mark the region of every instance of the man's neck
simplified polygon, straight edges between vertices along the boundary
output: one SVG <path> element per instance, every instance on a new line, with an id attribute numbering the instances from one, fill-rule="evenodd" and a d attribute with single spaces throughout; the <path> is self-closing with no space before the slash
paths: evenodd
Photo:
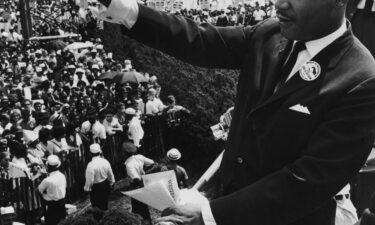
<path id="1" fill-rule="evenodd" d="M 301 40 L 306 42 L 319 39 L 327 36 L 338 30 L 346 21 L 345 17 L 342 17 L 342 19 L 331 23 L 333 24 L 323 32 L 309 38 L 307 39 L 309 40 Z"/>

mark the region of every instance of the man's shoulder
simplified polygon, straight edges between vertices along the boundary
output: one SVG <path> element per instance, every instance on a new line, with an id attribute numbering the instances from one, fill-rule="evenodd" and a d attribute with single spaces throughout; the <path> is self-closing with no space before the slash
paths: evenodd
<path id="1" fill-rule="evenodd" d="M 364 79 L 369 79 L 367 78 L 375 77 L 375 60 L 374 58 L 368 49 L 355 37 L 354 38 L 354 39 L 352 47 L 348 50 L 347 54 L 344 55 L 342 64 L 348 63 L 350 64 L 352 68 L 350 69 L 355 70 L 359 70 L 356 72 L 359 72 L 365 76 Z M 354 64 L 355 66 L 352 65 Z"/>
<path id="2" fill-rule="evenodd" d="M 281 32 L 279 22 L 277 18 L 271 18 L 264 20 L 255 25 L 251 27 L 246 27 L 248 28 L 244 29 L 250 32 L 247 32 L 252 34 L 252 41 L 255 44 L 259 43 L 256 41 L 265 41 L 270 39 L 275 35 L 281 35 Z"/>

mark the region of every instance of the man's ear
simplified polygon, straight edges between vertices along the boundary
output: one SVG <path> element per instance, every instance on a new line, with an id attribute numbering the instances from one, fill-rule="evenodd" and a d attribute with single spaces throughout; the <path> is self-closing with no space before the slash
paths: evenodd
<path id="1" fill-rule="evenodd" d="M 347 4 L 349 0 L 335 0 L 336 7 L 343 7 Z"/>

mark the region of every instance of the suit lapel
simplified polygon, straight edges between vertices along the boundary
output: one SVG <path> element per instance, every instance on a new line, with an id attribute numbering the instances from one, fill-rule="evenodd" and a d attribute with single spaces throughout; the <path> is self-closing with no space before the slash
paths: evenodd
<path id="1" fill-rule="evenodd" d="M 285 58 L 288 52 L 284 51 L 284 56 L 279 58 L 277 65 L 279 65 L 274 67 L 267 73 L 269 80 L 265 85 L 267 86 L 263 89 L 266 93 L 263 94 L 259 104 L 252 110 L 251 110 L 250 114 L 258 110 L 266 105 L 270 104 L 281 98 L 309 85 L 313 85 L 324 77 L 326 73 L 338 63 L 343 55 L 347 52 L 353 41 L 353 36 L 350 25 L 349 28 L 343 35 L 328 46 L 309 61 L 314 61 L 318 63 L 321 67 L 321 72 L 320 76 L 316 79 L 312 81 L 306 81 L 301 78 L 298 70 L 286 84 L 275 93 L 270 95 L 270 91 L 274 89 L 278 77 L 271 73 L 279 73 L 282 64 L 285 60 Z"/>
<path id="2" fill-rule="evenodd" d="M 292 48 L 293 44 L 293 42 L 288 40 L 284 38 L 282 38 L 279 43 L 275 48 L 270 57 L 269 65 L 268 63 L 266 73 L 261 77 L 265 77 L 265 80 L 263 86 L 262 93 L 258 102 L 260 104 L 270 97 L 274 92 L 274 89 L 276 84 L 280 78 L 277 74 L 278 74 L 281 68 Z"/>

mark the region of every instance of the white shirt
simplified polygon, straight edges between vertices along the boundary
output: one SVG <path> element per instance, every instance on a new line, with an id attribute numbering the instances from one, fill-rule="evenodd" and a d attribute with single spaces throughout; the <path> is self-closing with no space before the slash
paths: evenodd
<path id="1" fill-rule="evenodd" d="M 61 151 L 68 151 L 69 149 L 69 147 L 67 143 L 65 138 L 62 138 L 60 142 L 55 139 L 52 139 L 52 140 L 48 142 L 47 149 L 48 150 L 50 154 L 57 154 Z"/>
<path id="2" fill-rule="evenodd" d="M 260 10 L 255 10 L 253 13 L 254 20 L 257 21 L 262 21 L 263 19 L 266 15 L 266 14 L 263 10 L 259 9 Z"/>
<path id="3" fill-rule="evenodd" d="M 144 170 L 144 166 L 149 166 L 155 163 L 154 162 L 154 161 L 142 155 L 138 154 L 139 155 L 134 155 L 128 158 L 125 162 L 126 170 L 128 175 L 132 180 L 136 179 L 140 179 L 141 181 L 141 176 L 145 174 Z"/>
<path id="4" fill-rule="evenodd" d="M 108 134 L 109 135 L 113 135 L 117 133 L 112 129 L 115 128 L 120 128 L 122 132 L 122 127 L 118 121 L 118 119 L 114 117 L 113 118 L 111 122 L 109 122 L 105 119 L 104 118 L 103 125 L 104 126 L 106 131 Z"/>
<path id="5" fill-rule="evenodd" d="M 347 29 L 346 22 L 344 21 L 341 27 L 334 32 L 324 37 L 319 39 L 306 42 L 306 49 L 300 52 L 297 58 L 297 59 L 296 63 L 287 79 L 288 80 L 295 74 L 296 74 L 303 64 L 309 61 L 325 48 L 345 33 Z"/>
<path id="6" fill-rule="evenodd" d="M 148 100 L 146 104 L 146 109 L 145 114 L 147 115 L 148 113 L 148 115 L 152 114 L 150 115 L 157 114 L 159 112 L 158 108 L 154 101 Z"/>
<path id="7" fill-rule="evenodd" d="M 86 182 L 84 188 L 85 191 L 91 191 L 92 186 L 95 184 L 100 183 L 106 180 L 108 180 L 110 185 L 114 184 L 115 180 L 110 163 L 105 159 L 100 157 L 101 156 L 95 156 L 95 158 L 94 156 L 88 165 L 87 165 L 85 177 L 86 177 Z"/>
<path id="8" fill-rule="evenodd" d="M 144 136 L 144 131 L 141 125 L 141 121 L 137 118 L 139 117 L 133 117 L 131 121 L 129 122 L 128 135 L 129 139 L 133 140 L 134 144 L 136 147 L 140 147 L 140 141 Z"/>
<path id="9" fill-rule="evenodd" d="M 160 98 L 156 98 L 156 96 L 153 101 L 155 105 L 158 110 L 158 111 L 162 111 L 165 107 L 165 105 L 163 103 Z"/>
<path id="10" fill-rule="evenodd" d="M 91 127 L 91 123 L 89 121 L 85 121 L 82 125 L 81 128 L 81 132 L 84 134 L 86 134 L 91 131 L 93 136 L 93 139 L 99 138 L 102 139 L 106 139 L 106 131 L 104 125 L 103 125 L 98 121 L 96 121 Z"/>
<path id="11" fill-rule="evenodd" d="M 361 0 L 358 5 L 357 8 L 360 9 L 364 9 L 365 8 L 366 0 Z M 375 12 L 375 0 L 374 1 L 374 5 L 373 3 L 372 10 L 370 11 Z"/>
<path id="12" fill-rule="evenodd" d="M 39 192 L 41 193 L 43 198 L 47 201 L 57 201 L 62 199 L 65 198 L 66 190 L 66 179 L 64 175 L 59 171 L 54 171 L 49 174 L 49 176 L 42 181 L 38 188 Z"/>

